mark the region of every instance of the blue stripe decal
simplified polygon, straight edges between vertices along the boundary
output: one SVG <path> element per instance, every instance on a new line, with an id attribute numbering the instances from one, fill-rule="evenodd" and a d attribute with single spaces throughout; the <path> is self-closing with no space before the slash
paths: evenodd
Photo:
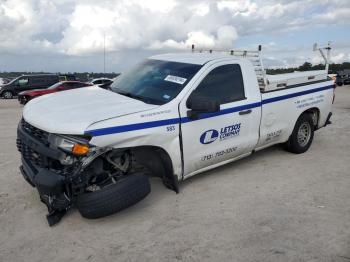
<path id="1" fill-rule="evenodd" d="M 87 134 L 94 136 L 99 136 L 117 133 L 119 133 L 138 130 L 168 125 L 177 124 L 180 122 L 180 118 L 172 118 L 174 119 L 170 119 L 155 121 L 147 122 L 134 124 L 119 126 L 97 129 L 85 132 Z"/>
<path id="2" fill-rule="evenodd" d="M 99 136 L 112 134 L 125 132 L 145 129 L 175 124 L 191 122 L 197 120 L 192 120 L 187 117 L 181 118 L 175 118 L 163 120 L 153 121 L 141 123 L 119 126 L 90 130 L 84 133 L 93 136 Z M 200 120 L 204 119 L 218 116 L 232 113 L 253 108 L 260 107 L 261 105 L 275 102 L 292 98 L 308 94 L 322 91 L 334 88 L 334 85 L 327 86 L 299 92 L 280 96 L 266 99 L 261 102 L 254 103 L 221 110 L 219 112 L 202 114 Z"/>
<path id="3" fill-rule="evenodd" d="M 325 90 L 334 88 L 334 86 L 332 85 L 328 86 L 327 86 L 314 89 L 303 91 L 295 93 L 285 95 L 271 98 L 266 99 L 262 101 L 262 104 L 266 104 L 279 101 L 304 95 L 317 92 L 323 91 Z"/>

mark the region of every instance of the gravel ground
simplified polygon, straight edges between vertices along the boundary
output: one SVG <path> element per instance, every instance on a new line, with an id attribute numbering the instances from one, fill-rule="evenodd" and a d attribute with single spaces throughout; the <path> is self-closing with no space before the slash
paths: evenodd
<path id="1" fill-rule="evenodd" d="M 26 183 L 19 172 L 20 159 L 15 147 L 16 127 L 21 115 L 21 108 L 16 100 L 0 100 L 0 261 L 70 261 L 238 261 L 350 261 L 350 86 L 338 87 L 334 109 L 333 124 L 316 132 L 313 145 L 307 153 L 300 155 L 287 153 L 277 146 L 259 152 L 247 158 L 189 179 L 181 184 L 181 193 L 177 194 L 164 188 L 160 181 L 156 179 L 152 180 L 152 193 L 137 205 L 112 216 L 96 220 L 83 219 L 75 209 L 69 212 L 58 225 L 51 228 L 46 223 L 46 207 L 40 203 L 37 192 Z"/>

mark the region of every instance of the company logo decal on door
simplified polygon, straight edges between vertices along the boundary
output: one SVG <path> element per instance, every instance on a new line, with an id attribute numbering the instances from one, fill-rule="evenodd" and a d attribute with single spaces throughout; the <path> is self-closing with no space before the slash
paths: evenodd
<path id="1" fill-rule="evenodd" d="M 237 123 L 239 124 L 235 124 L 221 128 L 220 131 L 220 132 L 214 129 L 211 129 L 204 132 L 200 137 L 200 142 L 203 144 L 209 144 L 213 142 L 219 138 L 220 141 L 228 139 L 239 135 L 240 131 L 241 123 Z"/>
<path id="2" fill-rule="evenodd" d="M 219 136 L 219 134 L 217 130 L 211 129 L 212 130 L 208 130 L 203 133 L 200 137 L 200 142 L 203 144 L 209 144 L 215 141 Z"/>

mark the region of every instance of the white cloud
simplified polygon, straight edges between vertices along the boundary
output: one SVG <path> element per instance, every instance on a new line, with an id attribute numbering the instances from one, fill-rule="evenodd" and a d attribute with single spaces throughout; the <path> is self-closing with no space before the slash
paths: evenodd
<path id="1" fill-rule="evenodd" d="M 235 28 L 235 27 L 227 25 L 220 27 L 217 32 L 217 38 L 216 43 L 214 47 L 223 48 L 233 48 L 234 42 L 238 37 L 238 34 Z"/>
<path id="2" fill-rule="evenodd" d="M 197 5 L 194 5 L 191 9 L 194 13 L 195 14 L 200 16 L 204 16 L 208 14 L 210 10 L 209 7 L 210 6 L 206 3 L 201 3 Z"/>
<path id="3" fill-rule="evenodd" d="M 196 32 L 192 32 L 188 33 L 188 37 L 186 41 L 185 40 L 185 45 L 190 46 L 193 44 L 195 44 L 199 47 L 204 47 L 208 48 L 210 47 L 214 47 L 216 40 L 214 36 L 210 35 L 207 34 L 201 31 L 194 31 Z"/>
<path id="4" fill-rule="evenodd" d="M 220 26 L 215 34 L 208 34 L 202 31 L 198 31 L 188 32 L 186 40 L 177 42 L 172 39 L 168 39 L 163 42 L 156 41 L 149 46 L 149 49 L 183 49 L 190 48 L 194 44 L 196 48 L 200 49 L 205 48 L 225 48 L 229 49 L 233 48 L 234 41 L 236 40 L 238 36 L 235 28 L 231 26 Z"/>
<path id="5" fill-rule="evenodd" d="M 264 19 L 268 19 L 272 17 L 281 17 L 284 13 L 284 8 L 281 4 L 277 3 L 279 4 L 263 6 L 259 11 L 260 16 Z"/>
<path id="6" fill-rule="evenodd" d="M 83 5 L 77 5 L 71 19 L 70 26 L 78 30 L 82 30 L 84 27 L 88 27 L 92 29 L 108 27 L 112 26 L 114 23 L 114 18 L 117 17 L 118 13 L 114 13 L 113 11 L 99 6 Z"/>
<path id="7" fill-rule="evenodd" d="M 78 56 L 85 56 L 102 52 L 104 44 L 109 52 L 132 50 L 147 50 L 182 49 L 190 47 L 194 43 L 197 47 L 218 48 L 233 48 L 237 41 L 245 37 L 264 38 L 266 43 L 265 47 L 273 61 L 280 59 L 281 63 L 295 63 L 300 60 L 295 57 L 302 55 L 310 60 L 306 55 L 297 48 L 293 51 L 299 51 L 294 58 L 282 56 L 273 40 L 275 36 L 297 32 L 302 28 L 312 28 L 316 26 L 345 25 L 349 26 L 350 4 L 348 0 L 322 0 L 286 1 L 269 0 L 265 1 L 241 0 L 198 1 L 194 0 L 103 0 L 99 1 L 93 0 L 0 0 L 0 53 L 43 54 Z M 349 45 L 336 54 L 334 60 L 341 61 L 349 59 Z M 288 45 L 298 47 L 293 42 Z M 324 31 L 332 36 L 332 32 Z"/>
<path id="8" fill-rule="evenodd" d="M 178 3 L 174 0 L 153 0 L 141 1 L 133 0 L 128 2 L 130 3 L 138 5 L 139 5 L 143 8 L 148 9 L 153 12 L 157 12 L 166 13 L 170 12 L 177 4 Z"/>
<path id="9" fill-rule="evenodd" d="M 330 63 L 341 63 L 347 60 L 346 54 L 342 52 L 333 52 L 331 55 L 330 59 Z M 324 60 L 320 55 L 316 54 L 312 57 L 311 62 L 313 64 L 324 64 Z M 347 57 L 350 58 L 350 55 Z"/>
<path id="10" fill-rule="evenodd" d="M 249 0 L 238 0 L 234 1 L 226 0 L 222 0 L 224 1 L 219 1 L 217 4 L 218 9 L 220 10 L 224 10 L 226 9 L 230 11 L 233 15 L 237 15 L 238 13 L 242 13 L 251 12 L 255 10 L 257 5 Z"/>
<path id="11" fill-rule="evenodd" d="M 334 55 L 331 57 L 331 62 L 334 63 L 339 63 L 343 62 L 346 58 L 346 55 L 343 53 L 339 53 Z"/>

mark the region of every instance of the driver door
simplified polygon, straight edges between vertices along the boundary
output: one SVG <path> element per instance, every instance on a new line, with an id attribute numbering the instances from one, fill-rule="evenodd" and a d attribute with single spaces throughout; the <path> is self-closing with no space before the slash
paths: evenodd
<path id="1" fill-rule="evenodd" d="M 244 79 L 242 75 L 241 66 L 238 64 L 224 62 L 210 66 L 206 74 L 194 84 L 195 88 L 180 104 L 181 126 L 183 148 L 184 170 L 184 177 L 193 175 L 210 167 L 226 162 L 243 155 L 251 152 L 258 141 L 258 133 L 260 121 L 260 107 L 256 106 L 257 98 L 250 98 L 244 88 Z M 221 103 L 220 104 L 220 111 L 213 113 L 201 113 L 197 114 L 198 119 L 191 119 L 186 102 L 196 96 Z"/>

